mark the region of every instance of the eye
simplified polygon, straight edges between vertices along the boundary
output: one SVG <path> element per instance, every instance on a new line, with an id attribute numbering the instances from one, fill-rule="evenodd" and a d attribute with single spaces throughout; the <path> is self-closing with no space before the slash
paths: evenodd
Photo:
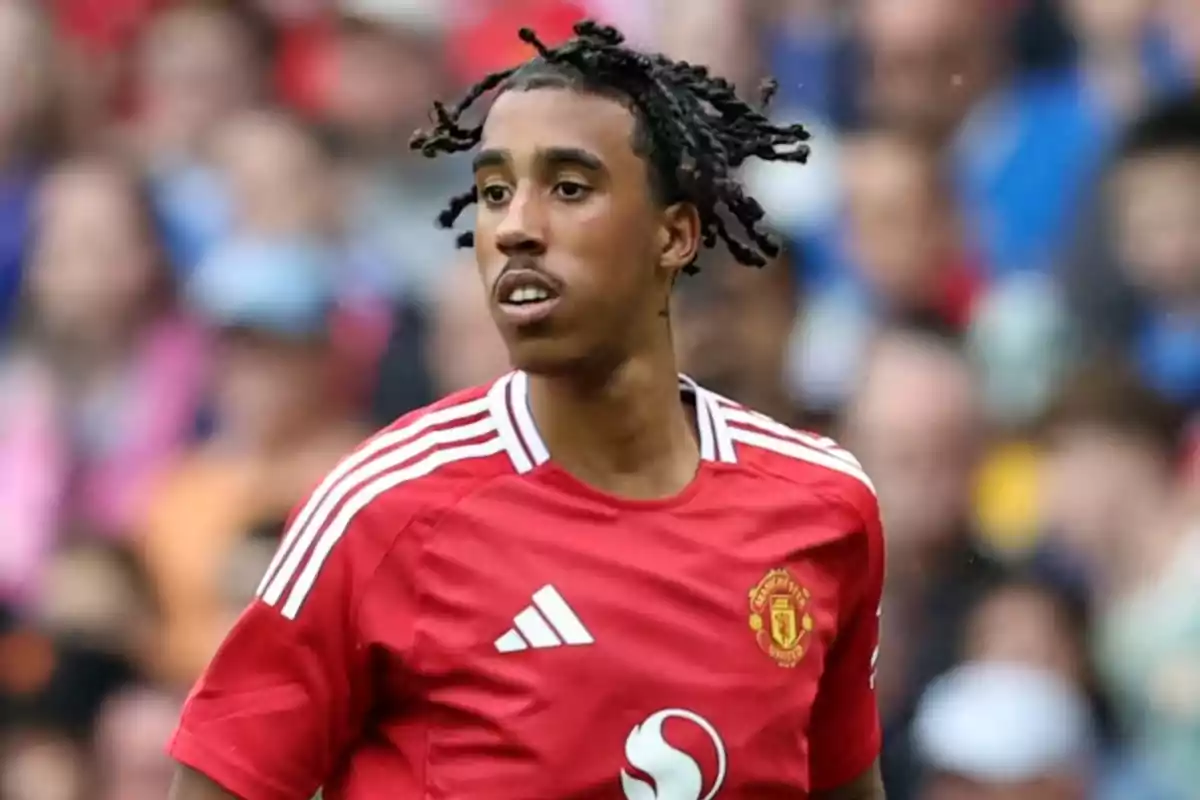
<path id="1" fill-rule="evenodd" d="M 508 200 L 510 193 L 508 187 L 500 184 L 491 184 L 481 188 L 479 193 L 482 200 L 489 205 L 500 205 Z"/>
<path id="2" fill-rule="evenodd" d="M 560 181 L 554 187 L 554 192 L 560 199 L 571 202 L 577 202 L 586 198 L 592 191 L 591 187 L 581 183 L 573 181 Z"/>

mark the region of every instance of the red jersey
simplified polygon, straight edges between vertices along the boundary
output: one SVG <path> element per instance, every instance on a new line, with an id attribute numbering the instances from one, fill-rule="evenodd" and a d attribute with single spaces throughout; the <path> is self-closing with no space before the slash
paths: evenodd
<path id="1" fill-rule="evenodd" d="M 695 480 L 674 498 L 650 501 L 621 500 L 584 485 L 552 462 L 528 409 L 528 377 L 518 372 L 405 417 L 372 439 L 335 469 L 297 511 L 252 606 L 242 616 L 190 696 L 169 751 L 245 800 L 307 800 L 323 785 L 326 800 L 486 800 L 796 798 L 852 780 L 869 767 L 881 746 L 873 677 L 883 568 L 882 534 L 874 491 L 856 460 L 830 440 L 798 432 L 681 379 L 681 388 L 695 408 L 703 460 Z"/>

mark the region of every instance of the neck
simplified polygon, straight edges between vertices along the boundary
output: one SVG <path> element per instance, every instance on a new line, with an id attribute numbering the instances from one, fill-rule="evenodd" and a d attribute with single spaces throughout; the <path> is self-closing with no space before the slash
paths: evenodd
<path id="1" fill-rule="evenodd" d="M 44 340 L 47 346 L 46 351 L 60 372 L 76 385 L 85 385 L 102 378 L 122 368 L 137 353 L 132 328 L 95 333 L 89 336 L 59 337 L 51 333 Z"/>
<path id="2" fill-rule="evenodd" d="M 603 376 L 530 376 L 530 408 L 554 462 L 580 480 L 605 492 L 633 499 L 652 499 L 671 496 L 685 488 L 695 475 L 700 459 L 692 419 L 681 401 L 674 358 L 669 347 L 627 360 Z"/>

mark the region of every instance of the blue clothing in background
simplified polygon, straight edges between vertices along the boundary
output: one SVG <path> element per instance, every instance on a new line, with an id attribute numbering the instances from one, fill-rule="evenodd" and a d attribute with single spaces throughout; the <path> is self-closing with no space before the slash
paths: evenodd
<path id="1" fill-rule="evenodd" d="M 230 232 L 231 208 L 226 188 L 217 171 L 198 165 L 181 164 L 158 170 L 151 183 L 154 206 L 168 255 L 178 274 L 185 278 Z"/>
<path id="2" fill-rule="evenodd" d="M 766 49 L 771 74 L 779 85 L 772 108 L 796 108 L 841 127 L 853 120 L 856 111 L 855 84 L 861 73 L 860 60 L 852 44 L 836 26 L 809 25 L 800 30 L 768 31 Z"/>
<path id="3" fill-rule="evenodd" d="M 11 327 L 18 304 L 21 288 L 23 270 L 31 236 L 32 217 L 37 185 L 37 175 L 32 169 L 22 169 L 0 176 L 0 330 L 7 331 Z"/>
<path id="4" fill-rule="evenodd" d="M 1031 77 L 996 93 L 971 115 L 954 146 L 953 159 L 956 186 L 975 245 L 991 277 L 999 277 L 1021 271 L 1049 271 L 1059 255 L 1075 222 L 1082 195 L 1097 179 L 1115 131 L 1107 115 L 1092 103 L 1077 72 Z"/>
<path id="5" fill-rule="evenodd" d="M 1149 317 L 1139 333 L 1135 348 L 1135 357 L 1143 377 L 1150 386 L 1174 402 L 1189 408 L 1200 408 L 1200 316 L 1180 317 L 1157 314 Z"/>

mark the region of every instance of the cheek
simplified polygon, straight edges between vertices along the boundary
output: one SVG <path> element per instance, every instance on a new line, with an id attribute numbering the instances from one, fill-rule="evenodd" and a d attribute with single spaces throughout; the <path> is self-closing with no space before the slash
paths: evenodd
<path id="1" fill-rule="evenodd" d="M 621 252 L 628 247 L 632 238 L 629 226 L 636 216 L 622 209 L 620 204 L 607 197 L 599 197 L 577 205 L 562 205 L 553 209 L 550 215 L 552 240 L 550 244 L 565 253 L 594 259 Z"/>
<path id="2" fill-rule="evenodd" d="M 482 287 L 487 291 L 503 269 L 507 258 L 496 246 L 496 229 L 501 220 L 497 213 L 480 206 L 475 209 L 473 219 L 465 213 L 453 230 L 455 238 L 468 230 L 472 232 L 475 262 Z"/>
<path id="3" fill-rule="evenodd" d="M 639 207 L 611 201 L 584 205 L 575 210 L 568 208 L 554 226 L 552 248 L 565 258 L 570 259 L 578 273 L 574 282 L 585 283 L 594 294 L 625 302 L 633 294 L 644 290 L 653 279 L 657 255 L 649 213 Z"/>

